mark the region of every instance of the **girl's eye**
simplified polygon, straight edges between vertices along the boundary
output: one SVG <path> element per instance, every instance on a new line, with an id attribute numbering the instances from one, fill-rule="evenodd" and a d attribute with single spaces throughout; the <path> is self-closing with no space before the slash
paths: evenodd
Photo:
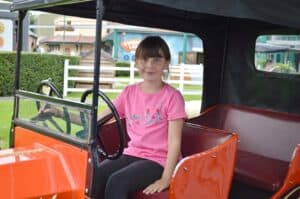
<path id="1" fill-rule="evenodd" d="M 162 62 L 160 61 L 163 59 L 160 58 L 155 58 L 152 60 L 156 63 Z"/>
<path id="2" fill-rule="evenodd" d="M 137 59 L 136 62 L 140 64 L 142 64 L 146 61 L 142 59 L 141 59 Z"/>

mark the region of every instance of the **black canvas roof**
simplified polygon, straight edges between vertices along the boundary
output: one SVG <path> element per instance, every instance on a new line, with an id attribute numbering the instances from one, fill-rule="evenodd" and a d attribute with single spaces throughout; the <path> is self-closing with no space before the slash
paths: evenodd
<path id="1" fill-rule="evenodd" d="M 177 24 L 188 23 L 197 20 L 208 26 L 218 23 L 224 23 L 229 18 L 241 20 L 253 20 L 300 29 L 300 0 L 210 0 L 143 0 L 139 1 L 127 0 L 105 0 L 104 2 L 106 9 L 103 19 L 138 25 L 163 27 L 175 29 Z M 12 8 L 14 10 L 36 9 L 41 10 L 69 15 L 93 18 L 95 17 L 95 1 L 79 0 L 14 0 Z M 185 28 L 181 25 L 181 30 Z"/>

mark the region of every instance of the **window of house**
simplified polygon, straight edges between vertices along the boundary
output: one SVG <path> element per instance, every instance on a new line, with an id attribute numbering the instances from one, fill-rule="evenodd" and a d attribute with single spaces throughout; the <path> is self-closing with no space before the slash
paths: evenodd
<path id="1" fill-rule="evenodd" d="M 255 55 L 255 63 L 256 69 L 261 71 L 268 72 L 282 73 L 295 74 L 300 74 L 300 35 L 262 35 L 257 38 L 256 42 Z"/>
<path id="2" fill-rule="evenodd" d="M 60 51 L 60 45 L 49 45 L 49 48 L 50 52 L 55 51 Z"/>

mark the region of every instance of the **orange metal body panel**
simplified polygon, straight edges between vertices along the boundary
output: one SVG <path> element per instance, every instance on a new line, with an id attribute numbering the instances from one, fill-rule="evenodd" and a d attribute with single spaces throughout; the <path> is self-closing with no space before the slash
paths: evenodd
<path id="1" fill-rule="evenodd" d="M 234 166 L 236 154 L 237 146 L 237 136 L 235 133 L 232 137 L 222 144 L 204 152 L 187 157 L 182 160 L 177 167 L 175 172 L 171 181 L 169 193 L 169 199 L 197 199 L 201 198 L 218 199 L 227 199 L 231 185 L 234 170 Z"/>
<path id="2" fill-rule="evenodd" d="M 289 191 L 289 190 L 298 185 L 300 185 L 300 144 L 298 144 L 294 151 L 294 152 L 293 156 L 289 165 L 289 171 L 288 169 L 287 175 L 282 186 L 281 187 L 272 197 L 272 199 L 278 199 L 280 198 Z"/>
<path id="3" fill-rule="evenodd" d="M 1 198 L 9 199 L 12 198 L 50 198 L 54 197 L 59 198 L 84 198 L 84 189 L 88 155 L 86 151 L 79 148 L 63 142 L 34 132 L 20 127 L 16 127 L 15 132 L 15 149 L 0 150 L 0 190 Z"/>
<path id="4" fill-rule="evenodd" d="M 41 198 L 72 198 L 76 199 L 85 198 L 84 191 L 87 163 L 87 151 L 55 139 L 34 132 L 23 128 L 17 127 L 15 130 L 15 148 L 0 151 L 0 188 L 1 198 Z M 237 135 L 233 134 L 231 138 L 219 145 L 204 152 L 189 156 L 180 161 L 172 178 L 169 193 L 169 199 L 196 199 L 200 198 L 221 199 L 227 198 L 230 190 L 233 173 L 237 144 Z"/>

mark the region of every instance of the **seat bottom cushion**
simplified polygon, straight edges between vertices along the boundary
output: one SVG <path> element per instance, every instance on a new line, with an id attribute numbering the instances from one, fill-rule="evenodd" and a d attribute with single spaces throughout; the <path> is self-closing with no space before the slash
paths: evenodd
<path id="1" fill-rule="evenodd" d="M 237 157 L 235 170 L 235 174 L 234 178 L 238 181 L 240 181 L 252 186 L 265 190 L 274 192 L 278 190 L 282 184 L 287 173 L 288 169 L 289 163 L 284 161 L 270 158 L 266 157 L 256 154 L 244 151 L 239 150 L 237 153 Z"/>
<path id="2" fill-rule="evenodd" d="M 146 195 L 142 193 L 144 192 L 140 191 L 134 194 L 133 199 L 168 199 L 168 190 L 162 192 L 149 195 Z"/>

